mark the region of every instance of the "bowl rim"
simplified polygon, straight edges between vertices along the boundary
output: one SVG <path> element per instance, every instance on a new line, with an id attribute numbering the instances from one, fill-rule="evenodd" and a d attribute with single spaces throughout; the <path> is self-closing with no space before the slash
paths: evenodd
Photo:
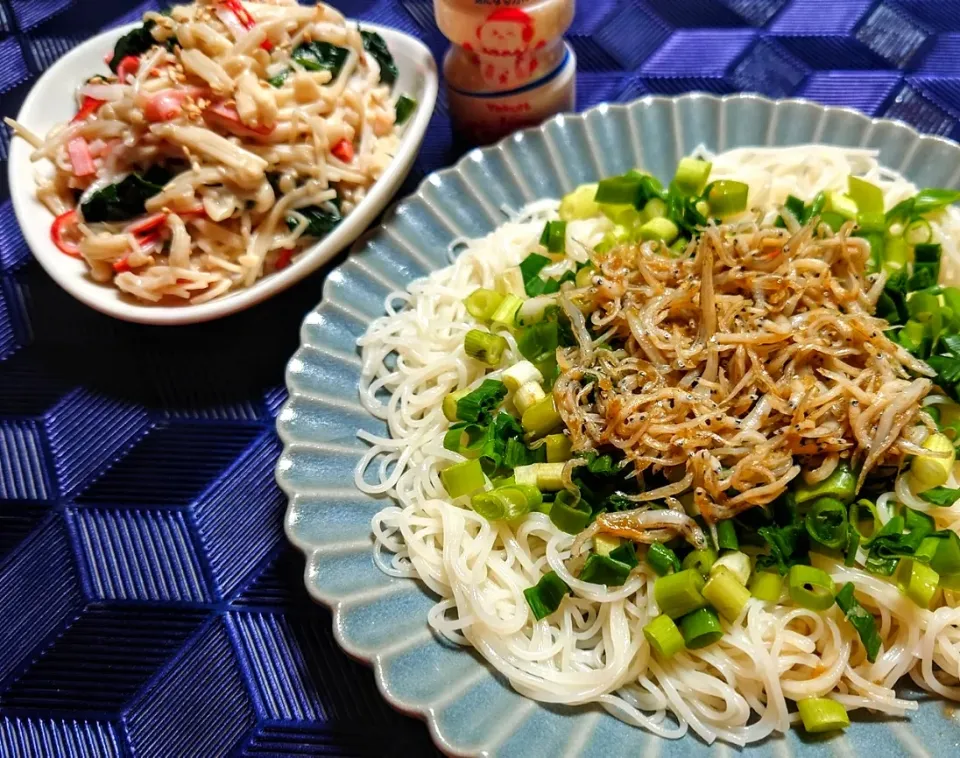
<path id="1" fill-rule="evenodd" d="M 622 103 L 603 102 L 582 111 L 556 114 L 538 125 L 519 130 L 489 145 L 468 150 L 450 166 L 433 171 L 424 178 L 413 193 L 395 202 L 384 215 L 379 225 L 370 229 L 351 246 L 350 256 L 362 258 L 376 253 L 365 249 L 371 238 L 386 230 L 396 216 L 412 203 L 425 201 L 424 189 L 438 178 L 459 173 L 463 167 L 480 156 L 498 151 L 511 140 L 522 140 L 526 135 L 545 131 L 553 124 L 562 124 L 567 120 L 583 121 L 591 114 L 612 111 L 628 111 L 635 107 L 660 103 L 679 103 L 691 101 L 706 101 L 720 105 L 733 102 L 758 103 L 776 107 L 788 105 L 811 107 L 822 113 L 821 119 L 832 113 L 841 113 L 859 120 L 870 130 L 881 124 L 891 124 L 904 129 L 915 144 L 902 160 L 905 164 L 922 142 L 938 143 L 960 152 L 960 144 L 954 139 L 923 133 L 903 120 L 870 116 L 852 107 L 828 105 L 804 98 L 772 98 L 761 94 L 745 92 L 720 95 L 699 90 L 678 95 L 647 95 Z M 341 649 L 351 657 L 372 667 L 377 688 L 384 699 L 396 710 L 425 721 L 434 743 L 445 753 L 454 756 L 476 756 L 487 752 L 467 750 L 455 744 L 456 734 L 447 734 L 440 728 L 435 707 L 410 704 L 394 695 L 387 680 L 382 652 L 367 652 L 354 645 L 345 635 L 342 620 L 348 602 L 321 587 L 311 573 L 312 562 L 322 555 L 335 552 L 328 547 L 313 545 L 299 536 L 295 530 L 297 489 L 288 483 L 283 468 L 289 449 L 296 444 L 309 444 L 308 440 L 296 440 L 279 422 L 276 427 L 283 447 L 276 469 L 276 481 L 289 500 L 283 524 L 286 537 L 305 556 L 304 584 L 311 597 L 331 610 L 334 637 Z M 321 301 L 306 314 L 301 329 L 301 343 L 287 364 L 285 379 L 288 397 L 278 413 L 278 422 L 299 394 L 291 379 L 291 364 L 299 359 L 304 348 L 303 331 L 307 321 L 326 301 L 333 285 L 329 276 L 323 284 Z M 408 578 L 421 589 L 428 591 L 419 579 Z M 489 665 L 484 660 L 483 667 L 492 675 Z M 342 264 L 329 273 L 338 272 Z M 348 488 L 355 489 L 352 481 Z"/>
<path id="2" fill-rule="evenodd" d="M 349 247 L 391 202 L 414 162 L 434 111 L 439 85 L 437 66 L 431 51 L 417 38 L 401 30 L 347 18 L 347 22 L 381 34 L 389 44 L 400 44 L 423 78 L 417 110 L 401 136 L 399 147 L 383 174 L 372 186 L 368 194 L 334 231 L 304 249 L 287 269 L 260 278 L 250 286 L 202 304 L 160 305 L 140 302 L 120 294 L 112 284 L 92 282 L 86 269 L 75 273 L 70 266 L 62 266 L 64 254 L 53 245 L 48 232 L 53 216 L 36 198 L 34 178 L 35 164 L 29 157 L 33 149 L 24 139 L 12 139 L 8 158 L 8 181 L 16 221 L 33 256 L 56 283 L 70 295 L 95 310 L 124 321 L 153 325 L 183 325 L 210 321 L 247 309 L 291 287 Z M 16 118 L 19 123 L 33 111 L 42 111 L 43 103 L 55 90 L 74 60 L 87 54 L 91 49 L 104 50 L 125 33 L 141 25 L 142 21 L 136 21 L 106 30 L 82 42 L 66 52 L 36 80 L 21 106 Z M 43 214 L 44 224 L 37 224 L 38 214 Z"/>

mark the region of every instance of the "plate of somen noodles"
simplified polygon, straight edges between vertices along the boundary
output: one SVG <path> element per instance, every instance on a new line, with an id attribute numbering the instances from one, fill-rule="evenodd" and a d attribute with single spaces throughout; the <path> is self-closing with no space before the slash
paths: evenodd
<path id="1" fill-rule="evenodd" d="M 103 33 L 66 54 L 38 80 L 16 119 L 6 120 L 14 134 L 9 165 L 14 208 L 31 250 L 53 279 L 81 301 L 119 319 L 158 324 L 181 324 L 213 319 L 245 308 L 285 289 L 320 266 L 357 237 L 386 204 L 411 167 L 433 109 L 438 81 L 432 55 L 422 43 L 396 30 L 351 21 L 326 4 L 300 5 L 294 1 L 199 0 L 145 13 L 139 22 Z"/>
<path id="2" fill-rule="evenodd" d="M 291 396 L 277 422 L 285 447 L 276 476 L 291 499 L 286 532 L 307 556 L 306 584 L 313 596 L 334 608 L 337 638 L 349 653 L 373 662 L 382 691 L 394 705 L 425 717 L 443 750 L 462 755 L 699 755 L 724 745 L 752 754 L 929 754 L 952 751 L 960 736 L 953 704 L 960 700 L 960 489 L 955 448 L 960 438 L 960 146 L 895 123 L 802 101 L 698 95 L 650 98 L 558 118 L 467 155 L 398 205 L 327 283 L 322 304 L 307 317 L 286 377 Z"/>

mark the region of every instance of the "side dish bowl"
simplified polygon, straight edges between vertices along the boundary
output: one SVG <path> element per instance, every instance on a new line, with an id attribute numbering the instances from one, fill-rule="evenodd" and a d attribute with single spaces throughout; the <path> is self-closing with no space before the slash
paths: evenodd
<path id="1" fill-rule="evenodd" d="M 134 300 L 109 284 L 98 283 L 89 276 L 84 262 L 61 253 L 49 237 L 53 215 L 35 198 L 34 173 L 44 170 L 44 163 L 31 163 L 32 146 L 20 138 L 12 141 L 9 162 L 9 183 L 16 217 L 33 254 L 50 276 L 68 293 L 98 311 L 126 321 L 162 325 L 178 325 L 212 320 L 247 308 L 277 294 L 313 272 L 359 236 L 388 203 L 411 168 L 428 125 L 436 101 L 438 78 L 435 63 L 428 48 L 410 35 L 385 27 L 367 23 L 362 27 L 379 33 L 385 40 L 400 70 L 395 89 L 416 99 L 418 105 L 403 134 L 397 154 L 364 200 L 328 235 L 306 249 L 284 270 L 265 276 L 250 287 L 203 304 L 155 305 Z M 102 33 L 71 50 L 44 73 L 28 95 L 16 119 L 41 137 L 58 124 L 71 120 L 76 110 L 74 92 L 92 73 L 107 73 L 103 54 L 112 50 L 117 39 L 140 24 L 131 24 Z"/>

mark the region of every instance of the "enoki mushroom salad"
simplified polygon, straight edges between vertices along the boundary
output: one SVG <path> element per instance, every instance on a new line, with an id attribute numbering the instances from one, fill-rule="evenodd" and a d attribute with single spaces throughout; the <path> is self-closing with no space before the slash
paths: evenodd
<path id="1" fill-rule="evenodd" d="M 111 74 L 93 76 L 77 91 L 77 114 L 43 137 L 8 119 L 8 124 L 34 147 L 33 160 L 53 163 L 53 173 L 38 175 L 37 197 L 54 215 L 51 239 L 64 254 L 82 257 L 95 281 L 109 282 L 139 301 L 201 303 L 251 285 L 265 274 L 285 268 L 307 244 L 329 233 L 363 198 L 394 156 L 402 127 L 417 105 L 412 98 L 392 92 L 399 71 L 381 35 L 347 24 L 343 16 L 328 5 L 300 6 L 293 0 L 201 0 L 160 13 L 146 12 L 143 24 L 119 39 L 113 50 L 104 51 Z"/>
<path id="2" fill-rule="evenodd" d="M 843 729 L 857 708 L 902 717 L 917 707 L 895 689 L 904 676 L 939 697 L 960 700 L 960 502 L 954 447 L 960 425 L 960 290 L 947 284 L 958 269 L 959 191 L 919 188 L 877 164 L 873 151 L 805 145 L 787 149 L 741 149 L 714 156 L 702 150 L 680 162 L 668 186 L 638 170 L 578 188 L 560 201 L 536 202 L 483 239 L 467 241 L 454 263 L 388 298 L 387 311 L 362 338 L 362 403 L 389 426 L 389 439 L 360 432 L 371 448 L 357 470 L 357 487 L 394 498 L 373 520 L 378 563 L 387 574 L 417 577 L 440 597 L 428 620 L 439 635 L 477 649 L 520 693 L 540 701 L 569 704 L 597 703 L 627 723 L 673 739 L 691 730 L 707 741 L 749 744 L 799 723 L 810 733 Z"/>

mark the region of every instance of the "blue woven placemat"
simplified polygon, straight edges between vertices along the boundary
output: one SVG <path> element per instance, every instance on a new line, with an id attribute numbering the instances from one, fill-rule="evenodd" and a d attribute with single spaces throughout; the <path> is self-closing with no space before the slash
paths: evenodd
<path id="1" fill-rule="evenodd" d="M 281 525 L 285 502 L 272 477 L 279 445 L 272 425 L 284 397 L 283 365 L 297 345 L 299 321 L 321 296 L 322 272 L 265 305 L 213 324 L 162 330 L 116 322 L 87 309 L 59 290 L 31 259 L 13 215 L 6 183 L 7 132 L 0 134 L 0 427 L 0 756 L 62 756 L 373 755 L 435 755 L 425 726 L 394 712 L 378 697 L 370 671 L 345 657 L 332 639 L 329 613 L 308 601 L 301 579 L 303 560 L 284 541 Z M 579 60 L 578 108 L 655 93 L 759 91 L 771 96 L 796 95 L 904 120 L 927 132 L 960 137 L 960 0 L 581 0 L 570 36 Z M 37 75 L 68 49 L 108 25 L 130 21 L 155 4 L 113 0 L 0 0 L 0 113 L 13 116 Z M 356 0 L 335 4 L 351 16 L 397 27 L 423 38 L 439 57 L 446 46 L 433 21 L 431 0 Z M 404 191 L 457 157 L 442 93 L 424 147 Z"/>

